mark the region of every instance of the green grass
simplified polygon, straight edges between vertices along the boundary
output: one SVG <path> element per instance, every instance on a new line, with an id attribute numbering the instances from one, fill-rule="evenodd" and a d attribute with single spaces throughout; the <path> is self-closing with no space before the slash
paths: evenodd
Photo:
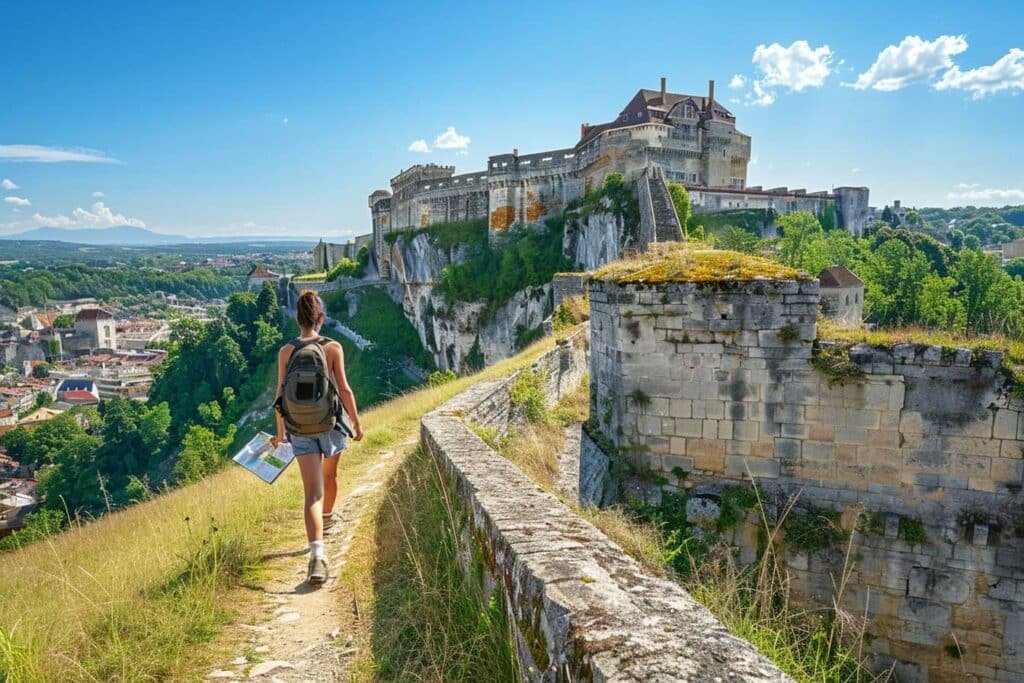
<path id="1" fill-rule="evenodd" d="M 431 457 L 418 449 L 390 481 L 377 532 L 378 560 L 373 572 L 376 591 L 372 647 L 376 680 L 519 681 L 520 677 L 500 586 L 487 595 L 483 589 L 484 564 L 480 551 L 464 530 L 468 522 L 460 504 Z"/>
<path id="2" fill-rule="evenodd" d="M 297 468 L 291 466 L 273 486 L 264 485 L 239 467 L 230 467 L 202 481 L 161 494 L 139 504 L 4 555 L 0 593 L 0 679 L 14 683 L 44 681 L 179 680 L 199 678 L 226 655 L 213 639 L 246 604 L 237 588 L 265 569 L 260 555 L 285 537 L 301 535 L 301 484 Z M 553 340 L 544 340 L 517 356 L 487 369 L 480 377 L 464 378 L 398 397 L 361 415 L 367 435 L 362 442 L 350 444 L 338 475 L 341 488 L 349 486 L 376 461 L 379 450 L 417 433 L 420 416 L 480 379 L 502 377 L 553 347 Z M 352 555 L 365 556 L 367 539 L 360 537 L 353 544 Z"/>

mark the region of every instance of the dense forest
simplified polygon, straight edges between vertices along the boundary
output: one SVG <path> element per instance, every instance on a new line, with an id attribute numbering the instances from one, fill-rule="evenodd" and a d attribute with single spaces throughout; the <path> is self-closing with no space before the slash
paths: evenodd
<path id="1" fill-rule="evenodd" d="M 201 298 L 223 298 L 242 287 L 243 279 L 240 275 L 232 276 L 220 274 L 208 268 L 196 268 L 179 272 L 167 272 L 162 270 L 124 266 L 99 268 L 82 265 L 67 265 L 42 269 L 0 265 L 0 304 L 12 308 L 23 306 L 43 306 L 48 301 L 92 297 L 107 299 L 114 297 L 141 294 L 151 294 L 156 291 Z"/>

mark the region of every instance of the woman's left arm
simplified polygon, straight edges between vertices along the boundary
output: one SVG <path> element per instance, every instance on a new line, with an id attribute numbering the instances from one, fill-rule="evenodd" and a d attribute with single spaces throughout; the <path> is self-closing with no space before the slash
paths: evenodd
<path id="1" fill-rule="evenodd" d="M 354 394 L 347 380 L 344 363 L 344 353 L 340 343 L 329 344 L 326 350 L 330 354 L 329 359 L 341 399 L 346 411 L 352 420 L 353 440 L 358 441 L 362 439 L 363 433 L 359 418 Z"/>

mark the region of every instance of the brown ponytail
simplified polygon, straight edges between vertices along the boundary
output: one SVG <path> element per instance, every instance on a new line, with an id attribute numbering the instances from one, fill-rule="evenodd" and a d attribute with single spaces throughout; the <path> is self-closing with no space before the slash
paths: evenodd
<path id="1" fill-rule="evenodd" d="M 300 327 L 311 329 L 321 322 L 325 314 L 318 293 L 312 290 L 303 290 L 300 294 L 296 306 L 296 319 Z"/>

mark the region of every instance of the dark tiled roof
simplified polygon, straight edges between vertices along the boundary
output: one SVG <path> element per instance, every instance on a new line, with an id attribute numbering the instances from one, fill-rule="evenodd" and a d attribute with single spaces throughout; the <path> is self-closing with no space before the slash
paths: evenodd
<path id="1" fill-rule="evenodd" d="M 91 321 L 110 319 L 113 317 L 109 312 L 99 308 L 86 308 L 78 312 L 75 319 L 76 322 Z"/>
<path id="2" fill-rule="evenodd" d="M 863 286 L 864 282 L 848 269 L 841 265 L 833 265 L 823 270 L 819 275 L 820 288 L 842 288 Z"/>
<path id="3" fill-rule="evenodd" d="M 58 392 L 62 393 L 76 391 L 84 391 L 91 392 L 95 391 L 95 382 L 90 379 L 64 379 L 58 387 Z"/>

